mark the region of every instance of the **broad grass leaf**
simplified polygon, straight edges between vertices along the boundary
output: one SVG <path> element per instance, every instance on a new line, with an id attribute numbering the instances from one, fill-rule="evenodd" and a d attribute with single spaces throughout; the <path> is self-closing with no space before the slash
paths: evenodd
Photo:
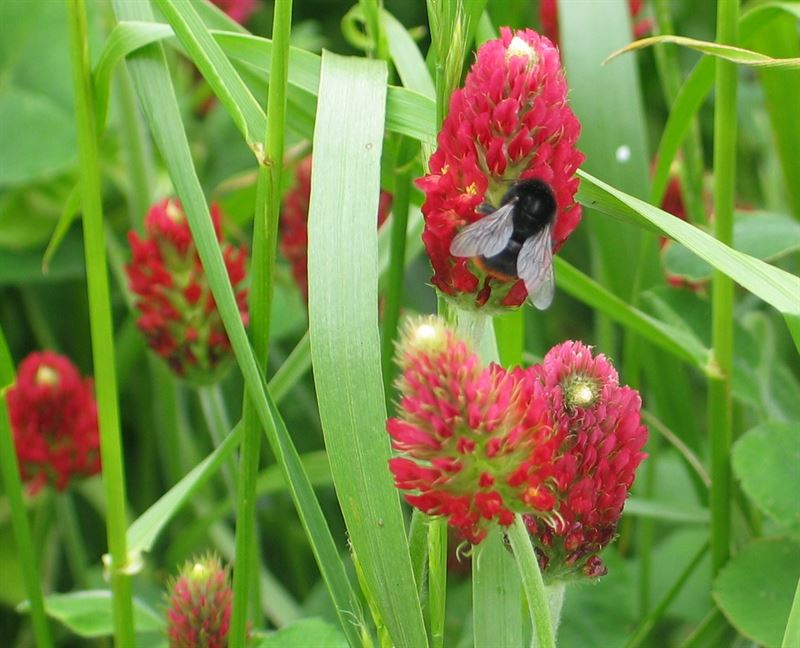
<path id="1" fill-rule="evenodd" d="M 800 249 L 800 223 L 789 217 L 771 213 L 739 211 L 735 214 L 734 227 L 734 245 L 736 249 L 755 258 L 770 262 L 777 260 Z M 667 247 L 663 256 L 666 269 L 669 274 L 692 281 L 703 281 L 711 278 L 713 270 L 709 264 L 681 245 L 672 245 Z"/>
<path id="2" fill-rule="evenodd" d="M 380 343 L 378 332 L 378 263 L 376 217 L 380 185 L 380 158 L 383 135 L 387 72 L 384 63 L 341 57 L 324 51 L 316 119 L 309 222 L 309 304 L 311 348 L 319 410 L 336 491 L 366 586 L 396 646 L 426 646 L 427 640 L 412 570 L 398 493 L 394 486 L 386 463 L 391 456 L 389 438 L 385 430 L 386 413 L 381 372 Z"/>
<path id="3" fill-rule="evenodd" d="M 628 221 L 655 227 L 681 244 L 785 315 L 800 316 L 800 278 L 727 246 L 710 235 L 662 210 L 623 192 L 582 171 L 577 172 L 583 181 L 578 197 L 582 203 Z"/>
<path id="4" fill-rule="evenodd" d="M 291 495 L 307 533 L 318 564 L 334 601 L 343 629 L 353 643 L 359 642 L 358 625 L 364 625 L 361 607 L 349 580 L 316 496 L 304 471 L 296 449 L 270 394 L 241 320 L 209 214 L 205 198 L 196 173 L 161 45 L 149 45 L 129 58 L 128 66 L 152 133 L 186 213 L 200 257 L 244 380 L 248 395 L 253 399 L 259 419 L 278 462 L 284 469 Z M 152 13 L 148 5 L 114 0 L 114 8 L 120 18 L 126 20 L 152 20 Z"/>

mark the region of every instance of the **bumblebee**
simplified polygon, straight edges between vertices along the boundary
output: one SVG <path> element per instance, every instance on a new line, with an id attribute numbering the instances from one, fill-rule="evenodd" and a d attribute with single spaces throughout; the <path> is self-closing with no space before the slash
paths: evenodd
<path id="1" fill-rule="evenodd" d="M 486 216 L 467 226 L 456 235 L 450 245 L 450 255 L 471 258 L 488 274 L 504 281 L 523 279 L 530 300 L 537 309 L 544 310 L 551 305 L 554 294 L 554 275 L 552 265 L 552 229 L 557 209 L 555 197 L 549 184 L 537 179 L 517 180 L 504 195 L 498 208 L 485 203 L 478 208 Z"/>

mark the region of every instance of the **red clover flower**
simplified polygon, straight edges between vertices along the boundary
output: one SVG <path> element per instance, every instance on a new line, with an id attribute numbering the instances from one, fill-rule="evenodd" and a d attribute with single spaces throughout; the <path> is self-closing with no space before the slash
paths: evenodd
<path id="1" fill-rule="evenodd" d="M 443 293 L 463 307 L 494 310 L 522 305 L 528 295 L 524 283 L 515 277 L 500 277 L 488 274 L 475 259 L 452 256 L 450 250 L 453 239 L 463 227 L 485 217 L 488 205 L 496 209 L 513 182 L 525 179 L 536 179 L 548 185 L 555 199 L 556 211 L 551 233 L 553 252 L 558 250 L 580 221 L 581 207 L 573 200 L 579 184 L 575 172 L 585 157 L 576 147 L 581 125 L 567 104 L 567 86 L 557 50 L 550 41 L 530 29 L 515 31 L 502 27 L 500 38 L 482 44 L 462 88 L 452 94 L 448 113 L 438 137 L 438 147 L 429 160 L 430 173 L 416 182 L 426 194 L 422 211 L 425 218 L 423 239 L 434 270 L 432 282 Z"/>
<path id="2" fill-rule="evenodd" d="M 551 349 L 540 366 L 507 370 L 495 364 L 483 368 L 476 354 L 438 320 L 430 318 L 407 327 L 399 346 L 398 363 L 402 372 L 397 384 L 401 395 L 397 417 L 388 420 L 387 429 L 400 456 L 388 462 L 396 484 L 410 504 L 428 514 L 444 516 L 466 541 L 480 543 L 492 525 L 509 526 L 517 513 L 523 514 L 547 579 L 557 579 L 577 572 L 594 579 L 606 572 L 597 554 L 614 538 L 616 526 L 641 461 L 647 433 L 640 416 L 641 401 L 636 390 L 619 385 L 617 373 L 604 355 L 593 356 L 589 348 L 578 342 L 566 342 Z"/>
<path id="3" fill-rule="evenodd" d="M 445 516 L 464 538 L 476 544 L 482 540 L 493 521 L 505 527 L 513 522 L 513 512 L 536 510 L 545 516 L 555 501 L 544 484 L 552 473 L 552 461 L 559 442 L 547 416 L 546 403 L 539 384 L 524 380 L 524 372 L 520 370 L 509 372 L 494 364 L 482 369 L 478 356 L 438 321 L 432 318 L 408 327 L 400 343 L 398 360 L 402 373 L 397 385 L 401 394 L 397 418 L 388 419 L 387 429 L 393 440 L 393 447 L 403 455 L 389 461 L 397 487 L 408 492 L 405 497 L 410 504 L 428 514 Z"/>
<path id="4" fill-rule="evenodd" d="M 61 491 L 65 490 L 73 478 L 91 476 L 100 472 L 99 432 L 96 402 L 93 395 L 93 385 L 90 379 L 83 379 L 68 358 L 49 351 L 31 353 L 20 363 L 16 383 L 8 389 L 7 398 L 9 413 L 22 479 L 28 482 L 30 491 L 34 493 L 47 483 Z"/>
<path id="5" fill-rule="evenodd" d="M 136 296 L 136 306 L 141 314 L 137 322 L 150 347 L 165 360 L 177 375 L 199 383 L 212 382 L 230 356 L 230 345 L 193 241 L 187 220 L 177 199 L 165 199 L 151 208 L 145 220 L 146 237 L 141 239 L 135 231 L 128 234 L 132 252 L 132 262 L 126 266 L 130 289 Z M 247 290 L 245 286 L 247 253 L 245 246 L 237 248 L 222 240 L 220 210 L 214 203 L 211 207 L 211 217 L 242 318 L 247 321 Z"/>
<path id="6" fill-rule="evenodd" d="M 228 644 L 228 635 L 232 606 L 232 590 L 230 584 L 229 570 L 223 567 L 219 559 L 212 554 L 196 560 L 187 562 L 180 571 L 178 577 L 170 584 L 168 597 L 167 632 L 170 648 L 226 648 Z"/>
<path id="7" fill-rule="evenodd" d="M 298 164 L 295 177 L 295 185 L 284 197 L 280 223 L 280 249 L 285 258 L 290 262 L 294 278 L 306 302 L 308 301 L 308 281 L 307 268 L 308 246 L 308 218 L 311 190 L 312 157 L 309 155 Z M 378 228 L 384 223 L 390 212 L 393 197 L 387 192 L 381 190 L 379 202 Z"/>
<path id="8" fill-rule="evenodd" d="M 547 521 L 531 516 L 526 517 L 543 570 L 552 578 L 580 570 L 588 577 L 599 577 L 607 572 L 597 554 L 614 538 L 616 526 L 634 479 L 637 467 L 646 456 L 642 451 L 647 439 L 647 430 L 641 422 L 641 402 L 638 392 L 626 386 L 619 386 L 617 372 L 603 354 L 592 357 L 591 349 L 579 342 L 568 341 L 551 349 L 546 355 L 542 364 L 531 368 L 531 374 L 547 395 L 550 416 L 563 433 L 553 469 L 553 488 L 556 516 Z"/>

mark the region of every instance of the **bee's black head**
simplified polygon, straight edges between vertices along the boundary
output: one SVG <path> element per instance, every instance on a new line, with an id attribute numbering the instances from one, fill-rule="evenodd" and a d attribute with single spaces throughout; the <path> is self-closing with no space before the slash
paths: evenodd
<path id="1" fill-rule="evenodd" d="M 547 183 L 538 179 L 528 179 L 516 181 L 504 196 L 501 205 L 516 199 L 515 211 L 519 218 L 518 226 L 524 224 L 520 221 L 525 221 L 524 229 L 538 229 L 552 222 L 557 209 L 557 205 L 553 191 Z"/>

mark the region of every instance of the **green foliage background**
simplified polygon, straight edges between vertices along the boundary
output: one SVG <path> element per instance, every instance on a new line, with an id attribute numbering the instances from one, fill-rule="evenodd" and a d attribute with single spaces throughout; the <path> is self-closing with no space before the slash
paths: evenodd
<path id="1" fill-rule="evenodd" d="M 251 244 L 259 167 L 249 144 L 265 142 L 267 87 L 273 47 L 239 33 L 236 25 L 202 1 L 184 3 L 87 3 L 96 118 L 105 129 L 97 143 L 111 285 L 114 346 L 127 492 L 128 552 L 141 553 L 144 568 L 131 578 L 138 640 L 144 646 L 162 642 L 163 583 L 179 564 L 209 547 L 234 560 L 239 444 L 245 433 L 239 419 L 246 389 L 268 443 L 261 444 L 255 513 L 257 558 L 250 585 L 250 615 L 262 646 L 357 644 L 374 631 L 378 641 L 418 647 L 431 633 L 429 590 L 421 581 L 425 539 L 382 471 L 390 449 L 381 424 L 394 399 L 388 355 L 396 321 L 378 323 L 378 291 L 405 313 L 437 310 L 419 237 L 421 195 L 412 185 L 435 138 L 436 96 L 424 61 L 431 43 L 426 4 L 385 0 L 382 24 L 391 64 L 365 59 L 363 27 L 341 0 L 294 0 L 281 192 L 292 186 L 294 168 L 314 141 L 316 211 L 312 213 L 309 311 L 280 256 L 272 279 L 266 384 L 238 316 L 222 298 L 224 278 L 202 215 L 206 200 L 220 201 L 232 237 Z M 607 56 L 632 40 L 626 1 L 561 3 L 561 45 L 574 109 L 583 122 L 582 224 L 558 256 L 556 302 L 545 314 L 529 309 L 495 322 L 497 348 L 504 363 L 533 362 L 564 339 L 581 339 L 613 358 L 624 381 L 640 388 L 652 437 L 615 543 L 603 554 L 610 573 L 598 583 L 570 585 L 558 634 L 559 646 L 782 644 L 798 632 L 798 601 L 786 630 L 798 578 L 800 427 L 800 280 L 800 146 L 798 69 L 738 67 L 734 238 L 731 248 L 715 241 L 710 220 L 715 138 L 714 110 L 714 58 L 665 44 L 600 65 Z M 0 326 L 10 351 L 9 369 L 34 349 L 51 348 L 67 355 L 88 375 L 94 374 L 80 211 L 78 149 L 66 4 L 44 0 L 0 4 Z M 196 390 L 172 378 L 137 333 L 122 269 L 128 258 L 126 231 L 140 228 L 149 203 L 176 192 L 183 200 L 236 351 L 236 365 L 219 385 Z M 47 493 L 25 500 L 44 594 L 57 646 L 85 645 L 85 638 L 112 634 L 111 604 L 99 559 L 107 551 L 105 489 L 99 478 L 86 481 L 66 497 Z M 709 497 L 709 466 L 720 454 L 709 441 L 709 381 L 717 380 L 709 279 L 715 269 L 738 282 L 732 314 L 732 485 L 723 499 L 733 516 L 729 531 L 719 525 L 718 506 Z M 31 622 L 14 608 L 27 597 L 9 498 L 0 497 L 0 634 L 12 645 L 34 645 Z M 781 59 L 798 58 L 799 2 L 743 4 L 739 26 L 740 46 Z M 652 0 L 644 12 L 682 36 L 715 41 L 715 3 Z M 444 646 L 473 646 L 471 580 L 456 570 L 448 574 Z M 474 35 L 484 41 L 498 25 L 537 28 L 536 2 L 490 0 Z M 657 209 L 667 171 L 678 149 L 692 227 Z M 406 238 L 396 213 L 376 238 L 373 227 L 379 185 L 408 201 Z M 336 160 L 357 154 L 362 134 L 384 152 L 348 175 Z M 271 37 L 273 4 L 264 1 L 246 26 L 255 36 Z M 720 569 L 712 568 L 706 549 L 721 537 L 734 556 Z M 667 274 L 705 283 L 696 291 L 668 285 Z M 358 579 L 348 548 L 348 537 L 360 559 Z M 376 604 L 384 624 L 373 630 L 371 612 Z M 679 241 L 659 252 L 660 234 Z M 478 16 L 484 3 L 464 2 Z"/>

